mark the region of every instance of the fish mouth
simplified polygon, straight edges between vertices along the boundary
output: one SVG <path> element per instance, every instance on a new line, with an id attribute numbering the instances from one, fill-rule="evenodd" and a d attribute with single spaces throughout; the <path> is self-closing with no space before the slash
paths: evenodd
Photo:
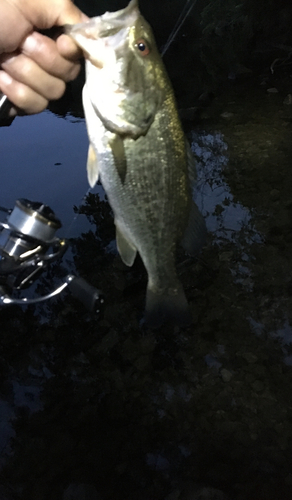
<path id="1" fill-rule="evenodd" d="M 140 15 L 138 0 L 131 0 L 127 7 L 115 12 L 105 12 L 103 15 L 94 17 L 85 22 L 72 25 L 68 24 L 64 25 L 64 32 L 75 40 L 79 45 L 78 39 L 80 34 L 81 35 L 89 40 L 96 40 L 100 38 L 107 38 L 115 35 L 121 30 L 132 26 Z"/>

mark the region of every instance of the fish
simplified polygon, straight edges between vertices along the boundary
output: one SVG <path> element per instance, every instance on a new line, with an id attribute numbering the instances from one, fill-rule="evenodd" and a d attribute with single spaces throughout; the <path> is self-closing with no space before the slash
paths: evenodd
<path id="1" fill-rule="evenodd" d="M 192 188 L 196 180 L 195 162 L 180 121 L 173 89 L 163 62 L 156 45 L 152 29 L 139 10 L 138 0 L 131 0 L 126 8 L 113 12 L 106 12 L 83 23 L 67 26 L 66 32 L 84 52 L 86 73 L 83 91 L 83 104 L 89 141 L 87 164 L 88 181 L 92 187 L 100 180 L 114 214 L 117 248 L 123 262 L 128 266 L 132 266 L 138 252 L 148 273 L 145 312 L 142 324 L 154 329 L 165 322 L 172 322 L 181 327 L 189 325 L 193 320 L 183 287 L 178 277 L 176 266 L 177 245 L 181 242 L 188 255 L 197 255 L 205 240 L 206 230 L 205 220 L 192 198 Z"/>

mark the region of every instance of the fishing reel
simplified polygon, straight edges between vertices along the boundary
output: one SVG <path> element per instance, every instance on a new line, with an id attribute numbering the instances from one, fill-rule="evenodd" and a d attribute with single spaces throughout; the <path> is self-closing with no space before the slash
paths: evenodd
<path id="1" fill-rule="evenodd" d="M 33 298 L 21 297 L 14 297 L 15 292 L 27 289 L 38 279 L 43 271 L 54 261 L 61 259 L 68 247 L 67 241 L 56 237 L 55 233 L 63 225 L 47 205 L 37 202 L 32 202 L 26 199 L 18 199 L 12 211 L 0 206 L 0 211 L 5 212 L 7 217 L 5 221 L 0 223 L 0 305 L 17 304 L 34 304 L 51 298 L 59 294 L 67 287 L 75 297 L 79 299 L 90 311 L 100 313 L 104 300 L 101 292 L 89 284 L 83 279 L 72 274 L 68 274 L 57 288 L 45 295 Z"/>

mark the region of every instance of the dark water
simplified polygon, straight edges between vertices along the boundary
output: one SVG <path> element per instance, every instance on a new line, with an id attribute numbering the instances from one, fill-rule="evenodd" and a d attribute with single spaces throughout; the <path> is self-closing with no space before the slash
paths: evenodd
<path id="1" fill-rule="evenodd" d="M 108 205 L 93 194 L 84 207 L 92 224 L 82 215 L 91 230 L 75 241 L 75 262 L 79 273 L 106 292 L 105 316 L 100 320 L 87 314 L 82 306 L 69 297 L 47 306 L 47 323 L 39 322 L 34 309 L 7 308 L 1 311 L 1 440 L 2 480 L 7 498 L 40 499 L 96 498 L 109 499 L 191 499 L 195 498 L 264 499 L 287 499 L 291 498 L 291 311 L 292 282 L 291 265 L 291 115 L 285 82 L 278 81 L 279 93 L 271 93 L 256 77 L 230 88 L 214 100 L 197 124 L 185 123 L 197 162 L 199 182 L 194 195 L 207 220 L 209 238 L 198 262 L 188 261 L 181 254 L 179 270 L 193 313 L 194 325 L 182 332 L 167 325 L 156 332 L 142 332 L 137 324 L 143 309 L 146 276 L 139 261 L 128 271 L 114 253 L 108 251 L 114 236 L 111 214 Z M 11 128 L 1 131 L 6 141 L 1 147 L 5 176 L 2 184 L 3 204 L 11 205 L 17 196 L 43 198 L 69 225 L 73 208 L 87 189 L 84 166 L 87 146 L 84 123 L 71 118 L 63 119 L 47 112 L 39 116 L 17 119 Z"/>
<path id="2" fill-rule="evenodd" d="M 13 208 L 16 199 L 25 198 L 35 201 L 40 201 L 50 206 L 63 223 L 63 230 L 59 233 L 63 236 L 67 231 L 72 222 L 74 216 L 73 205 L 79 205 L 88 188 L 85 167 L 88 143 L 84 120 L 67 115 L 64 119 L 47 111 L 39 115 L 24 117 L 17 117 L 10 127 L 2 127 L 0 148 L 1 160 L 1 205 L 8 208 Z M 72 231 L 68 236 L 73 237 L 79 234 L 86 223 L 81 215 L 77 225 L 72 227 Z"/>
<path id="3" fill-rule="evenodd" d="M 37 199 L 50 205 L 63 222 L 65 235 L 76 237 L 70 257 L 81 275 L 106 293 L 105 317 L 99 319 L 87 313 L 83 306 L 69 296 L 45 305 L 46 323 L 39 309 L 11 307 L 0 310 L 1 329 L 0 352 L 0 451 L 1 455 L 0 498 L 11 500 L 199 500 L 290 500 L 292 481 L 292 351 L 292 265 L 291 139 L 292 127 L 292 87 L 289 72 L 257 75 L 225 85 L 206 109 L 192 121 L 183 122 L 197 160 L 198 182 L 194 195 L 207 221 L 208 240 L 197 262 L 179 254 L 179 272 L 192 310 L 194 324 L 183 331 L 168 325 L 155 332 L 141 330 L 139 325 L 144 303 L 146 276 L 139 260 L 132 269 L 125 268 L 115 252 L 113 223 L 110 210 L 99 189 L 90 195 L 75 226 L 71 227 L 74 210 L 88 189 L 85 169 L 87 142 L 84 122 L 69 115 L 63 118 L 47 111 L 39 116 L 16 119 L 10 128 L 1 129 L 1 205 L 12 206 L 18 197 Z M 49 287 L 53 272 L 40 283 L 40 289 Z"/>

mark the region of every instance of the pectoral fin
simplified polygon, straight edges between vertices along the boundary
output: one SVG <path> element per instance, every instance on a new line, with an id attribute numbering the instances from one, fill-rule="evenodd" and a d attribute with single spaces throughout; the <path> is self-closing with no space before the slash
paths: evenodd
<path id="1" fill-rule="evenodd" d="M 88 180 L 90 187 L 94 187 L 97 181 L 99 176 L 98 163 L 97 157 L 94 149 L 91 143 L 90 143 L 88 151 L 87 164 L 87 172 Z"/>
<path id="2" fill-rule="evenodd" d="M 134 262 L 136 256 L 137 250 L 130 240 L 124 236 L 122 232 L 119 228 L 117 224 L 116 225 L 116 240 L 119 253 L 124 263 L 128 266 L 132 266 Z"/>
<path id="3" fill-rule="evenodd" d="M 113 155 L 115 166 L 121 181 L 123 185 L 124 183 L 127 171 L 127 163 L 125 151 L 124 146 L 124 140 L 118 135 L 116 135 L 110 140 L 109 145 L 110 147 Z"/>

